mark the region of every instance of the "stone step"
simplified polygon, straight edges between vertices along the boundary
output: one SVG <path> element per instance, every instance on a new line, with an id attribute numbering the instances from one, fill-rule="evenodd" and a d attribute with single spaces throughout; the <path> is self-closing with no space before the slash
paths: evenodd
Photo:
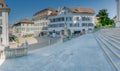
<path id="1" fill-rule="evenodd" d="M 108 40 L 112 42 L 111 44 L 115 46 L 116 43 L 118 45 L 116 46 L 120 51 L 120 46 L 119 48 L 120 44 L 120 41 L 117 40 L 108 36 L 102 35 L 103 36 L 107 38 Z"/>
<path id="2" fill-rule="evenodd" d="M 114 36 L 108 35 L 109 34 L 98 32 L 102 34 L 110 37 L 120 41 L 120 38 Z"/>
<path id="3" fill-rule="evenodd" d="M 107 31 L 106 33 L 102 33 L 104 34 L 115 37 L 120 38 L 120 35 L 119 37 L 120 33 L 114 33 L 110 32 L 108 33 Z"/>
<path id="4" fill-rule="evenodd" d="M 120 58 L 120 50 L 117 49 L 119 48 L 115 45 L 114 45 L 104 37 L 100 36 L 99 37 L 104 44 L 110 49 L 108 50 L 112 50 L 110 51 L 119 58 Z"/>
<path id="5" fill-rule="evenodd" d="M 99 33 L 95 33 L 98 34 L 99 34 L 105 37 L 110 41 L 113 43 L 117 44 L 118 48 L 119 49 L 120 49 L 119 45 L 120 47 L 120 41 L 110 37 L 106 35 Z"/>
<path id="6" fill-rule="evenodd" d="M 96 35 L 96 40 L 99 44 L 101 48 L 105 54 L 106 56 L 109 60 L 116 70 L 116 71 L 120 71 L 120 69 L 116 63 L 111 57 L 109 53 L 107 52 L 105 48 L 107 47 L 100 41 L 100 40 Z"/>

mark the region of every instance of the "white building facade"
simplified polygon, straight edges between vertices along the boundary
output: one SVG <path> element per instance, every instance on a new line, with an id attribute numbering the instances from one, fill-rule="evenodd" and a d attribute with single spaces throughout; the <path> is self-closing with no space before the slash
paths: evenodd
<path id="1" fill-rule="evenodd" d="M 4 0 L 0 0 L 0 45 L 7 46 L 9 46 L 9 42 L 8 29 L 8 15 L 10 10 L 4 2 Z"/>
<path id="2" fill-rule="evenodd" d="M 48 31 L 48 25 L 49 23 L 48 16 L 54 13 L 57 13 L 51 8 L 48 8 L 44 9 L 34 14 L 33 19 L 35 28 L 34 32 L 36 36 L 40 35 L 39 36 L 47 35 Z"/>
<path id="3" fill-rule="evenodd" d="M 70 33 L 68 34 L 72 35 L 73 33 L 77 33 L 86 32 L 94 30 L 94 17 L 95 13 L 93 9 L 87 8 L 77 7 L 71 8 L 63 7 L 65 8 L 61 8 L 58 12 L 57 14 L 52 15 L 48 17 L 49 21 L 50 21 L 48 31 L 51 33 L 54 31 L 59 35 L 63 34 L 64 36 L 64 30 L 67 29 Z"/>
<path id="4" fill-rule="evenodd" d="M 15 24 L 13 25 L 14 35 L 18 36 L 31 35 L 29 34 L 33 35 L 32 34 L 34 35 L 34 22 L 31 21 L 31 20 L 24 18 L 26 19 L 23 19 Z"/>

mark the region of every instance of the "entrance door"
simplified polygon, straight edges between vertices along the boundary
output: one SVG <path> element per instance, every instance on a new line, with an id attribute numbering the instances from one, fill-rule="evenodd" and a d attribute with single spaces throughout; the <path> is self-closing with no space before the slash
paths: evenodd
<path id="1" fill-rule="evenodd" d="M 64 30 L 61 30 L 61 35 L 64 35 Z"/>
<path id="2" fill-rule="evenodd" d="M 68 36 L 71 36 L 71 30 L 69 29 L 66 31 L 68 32 Z"/>
<path id="3" fill-rule="evenodd" d="M 86 30 L 84 29 L 82 29 L 82 33 L 85 34 L 86 32 Z"/>

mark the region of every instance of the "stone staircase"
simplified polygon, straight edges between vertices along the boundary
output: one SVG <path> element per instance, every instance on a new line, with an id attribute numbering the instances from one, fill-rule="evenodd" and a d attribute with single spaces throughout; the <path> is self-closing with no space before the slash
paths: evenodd
<path id="1" fill-rule="evenodd" d="M 116 71 L 120 71 L 120 28 L 112 28 L 108 29 L 102 29 L 94 33 L 97 41 L 99 44 L 101 48 L 107 57 L 110 62 L 110 64 L 112 64 L 116 70 Z"/>

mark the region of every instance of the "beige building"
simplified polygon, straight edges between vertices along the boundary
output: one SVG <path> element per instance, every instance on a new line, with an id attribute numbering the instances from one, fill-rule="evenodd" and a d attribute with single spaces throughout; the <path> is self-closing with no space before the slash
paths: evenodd
<path id="1" fill-rule="evenodd" d="M 98 22 L 98 17 L 96 17 L 95 16 L 94 21 L 96 25 L 99 21 Z"/>
<path id="2" fill-rule="evenodd" d="M 21 20 L 20 21 L 13 25 L 13 27 L 14 33 L 13 31 L 14 35 L 20 36 L 23 36 L 29 34 L 34 34 L 34 23 L 30 20 L 26 18 Z"/>
<path id="3" fill-rule="evenodd" d="M 48 8 L 44 9 L 38 12 L 33 15 L 33 19 L 35 28 L 34 32 L 36 36 L 40 35 L 43 36 L 41 35 L 46 35 L 48 31 L 48 26 L 49 22 L 48 17 L 49 16 L 56 13 L 56 11 L 51 8 Z"/>

